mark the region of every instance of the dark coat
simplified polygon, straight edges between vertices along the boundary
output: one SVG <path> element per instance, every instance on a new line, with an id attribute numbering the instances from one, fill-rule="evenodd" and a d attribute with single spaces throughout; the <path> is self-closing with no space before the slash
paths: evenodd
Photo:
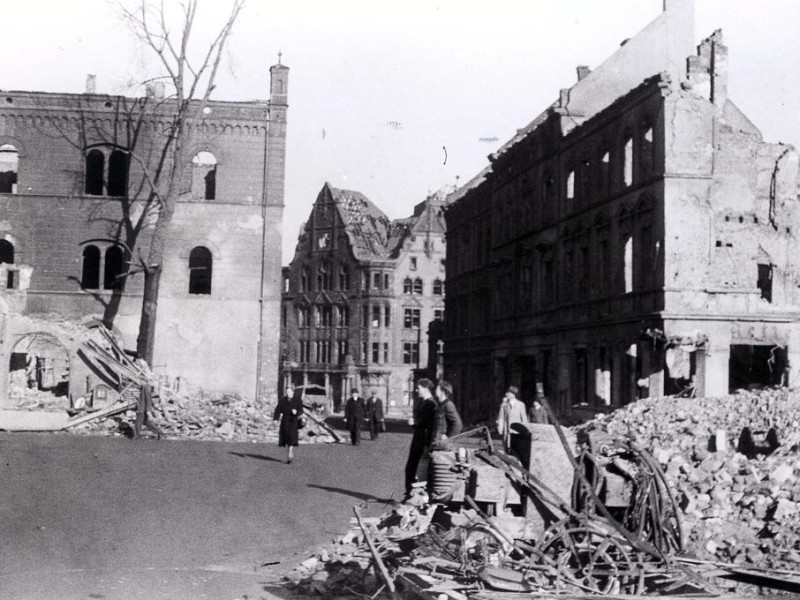
<path id="1" fill-rule="evenodd" d="M 376 397 L 370 397 L 366 402 L 366 418 L 369 423 L 379 423 L 384 421 L 384 413 L 381 399 Z"/>
<path id="2" fill-rule="evenodd" d="M 444 434 L 449 438 L 457 435 L 461 433 L 463 427 L 462 422 L 454 403 L 450 398 L 442 402 L 437 403 L 436 412 L 436 425 L 433 437 L 433 441 L 439 441 Z"/>
<path id="3" fill-rule="evenodd" d="M 344 416 L 347 429 L 352 430 L 361 426 L 366 414 L 366 408 L 364 399 L 359 396 L 354 399 L 351 395 L 346 404 Z"/>
<path id="4" fill-rule="evenodd" d="M 435 399 L 431 398 L 426 400 L 420 400 L 415 407 L 414 414 L 414 425 L 412 439 L 412 446 L 430 446 L 434 440 L 436 425 L 436 410 L 437 408 Z"/>
<path id="5" fill-rule="evenodd" d="M 297 446 L 299 442 L 298 427 L 300 416 L 304 413 L 301 395 L 295 394 L 291 399 L 285 395 L 279 402 L 275 410 L 273 417 L 274 421 L 280 419 L 279 434 L 279 446 Z"/>

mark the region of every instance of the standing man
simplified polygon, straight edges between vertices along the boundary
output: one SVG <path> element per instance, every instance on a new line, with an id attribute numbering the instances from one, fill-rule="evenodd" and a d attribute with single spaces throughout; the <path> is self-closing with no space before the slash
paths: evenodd
<path id="1" fill-rule="evenodd" d="M 448 381 L 440 381 L 436 389 L 435 395 L 437 400 L 436 419 L 436 429 L 433 437 L 434 442 L 446 439 L 457 435 L 461 433 L 463 425 L 453 400 L 453 387 Z"/>
<path id="2" fill-rule="evenodd" d="M 529 422 L 525 405 L 521 400 L 517 399 L 518 389 L 516 386 L 509 386 L 502 400 L 497 422 L 497 430 L 503 439 L 505 452 L 520 456 L 518 449 L 519 444 L 518 435 L 511 427 L 514 423 L 522 423 L 526 424 Z"/>
<path id="3" fill-rule="evenodd" d="M 377 392 L 372 389 L 370 397 L 366 403 L 366 416 L 371 440 L 377 440 L 380 432 L 384 427 L 384 414 L 381 399 L 377 397 Z"/>
<path id="4" fill-rule="evenodd" d="M 432 442 L 436 426 L 436 403 L 433 397 L 433 384 L 430 379 L 422 378 L 417 383 L 416 390 L 419 400 L 414 409 L 414 421 L 412 438 L 405 470 L 405 489 L 406 497 L 411 496 L 412 484 L 417 480 L 417 471 L 421 459 L 429 449 Z"/>
<path id="5" fill-rule="evenodd" d="M 365 403 L 363 398 L 359 396 L 357 389 L 353 388 L 351 392 L 351 396 L 346 403 L 344 416 L 347 429 L 350 431 L 351 441 L 352 445 L 356 446 L 360 444 L 360 432 L 365 415 Z"/>

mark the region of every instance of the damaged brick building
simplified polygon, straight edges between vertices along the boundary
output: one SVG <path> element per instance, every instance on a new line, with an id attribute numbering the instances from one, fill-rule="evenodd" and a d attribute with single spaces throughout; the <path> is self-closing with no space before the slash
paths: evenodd
<path id="1" fill-rule="evenodd" d="M 411 217 L 392 221 L 373 203 L 360 192 L 334 188 L 326 183 L 318 195 L 308 220 L 301 231 L 292 263 L 284 271 L 282 327 L 282 383 L 319 385 L 338 408 L 353 387 L 365 395 L 375 389 L 390 413 L 404 413 L 410 408 L 415 374 L 437 375 L 444 316 L 445 276 L 444 208 L 447 194 L 441 190 L 417 205 Z"/>
<path id="2" fill-rule="evenodd" d="M 0 105 L 0 281 L 4 310 L 0 311 L 0 402 L 10 403 L 9 374 L 24 368 L 46 370 L 57 360 L 58 374 L 30 384 L 46 390 L 56 378 L 72 397 L 90 393 L 103 379 L 84 367 L 55 322 L 62 320 L 90 325 L 97 320 L 113 328 L 128 350 L 135 350 L 142 302 L 143 275 L 136 268 L 147 252 L 152 232 L 153 188 L 148 185 L 156 169 L 165 168 L 162 155 L 170 129 L 170 98 L 165 98 L 163 86 L 153 84 L 144 98 L 132 98 L 96 93 L 94 77 L 88 77 L 86 94 L 4 91 Z M 172 223 L 160 285 L 154 371 L 175 384 L 209 391 L 275 398 L 278 386 L 281 227 L 283 207 L 288 68 L 280 63 L 270 68 L 270 101 L 233 102 L 210 101 L 195 128 L 191 178 L 182 189 Z"/>
<path id="3" fill-rule="evenodd" d="M 447 299 L 445 373 L 453 379 L 463 410 L 469 415 L 491 414 L 505 384 L 520 385 L 524 399 L 533 397 L 539 384 L 561 414 L 579 418 L 641 398 L 684 392 L 713 397 L 741 387 L 797 383 L 800 366 L 798 155 L 793 146 L 769 143 L 727 96 L 728 52 L 719 30 L 695 47 L 693 2 L 666 0 L 663 13 L 593 71 L 579 66 L 577 83 L 493 155 L 486 169 L 452 195 L 447 213 L 449 293 Z"/>

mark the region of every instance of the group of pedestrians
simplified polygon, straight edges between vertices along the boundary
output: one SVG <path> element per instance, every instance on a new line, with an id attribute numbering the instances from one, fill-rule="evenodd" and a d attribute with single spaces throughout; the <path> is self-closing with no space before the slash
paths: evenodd
<path id="1" fill-rule="evenodd" d="M 370 396 L 366 401 L 358 394 L 358 390 L 353 388 L 351 396 L 346 402 L 344 415 L 346 427 L 350 433 L 351 443 L 356 446 L 360 444 L 360 439 L 362 427 L 365 423 L 370 434 L 370 440 L 377 440 L 380 432 L 385 430 L 384 412 L 381 399 L 377 397 L 377 392 L 373 390 Z"/>
<path id="2" fill-rule="evenodd" d="M 547 413 L 539 398 L 535 398 L 530 407 L 526 407 L 525 403 L 518 398 L 519 389 L 513 385 L 508 387 L 506 393 L 502 399 L 496 424 L 497 430 L 503 440 L 505 451 L 520 456 L 522 455 L 521 440 L 519 433 L 512 426 L 516 423 L 526 424 L 531 423 L 537 423 L 546 424 L 550 422 Z"/>

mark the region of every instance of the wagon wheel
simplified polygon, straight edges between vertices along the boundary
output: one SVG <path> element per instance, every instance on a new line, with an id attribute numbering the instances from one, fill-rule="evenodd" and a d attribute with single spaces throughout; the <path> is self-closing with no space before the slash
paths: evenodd
<path id="1" fill-rule="evenodd" d="M 600 594 L 608 594 L 632 591 L 639 587 L 639 572 L 622 542 L 612 537 L 585 527 L 558 524 L 538 548 L 543 556 L 549 558 L 548 562 L 558 570 L 559 576 L 555 582 L 556 586 L 560 588 L 571 585 Z"/>

